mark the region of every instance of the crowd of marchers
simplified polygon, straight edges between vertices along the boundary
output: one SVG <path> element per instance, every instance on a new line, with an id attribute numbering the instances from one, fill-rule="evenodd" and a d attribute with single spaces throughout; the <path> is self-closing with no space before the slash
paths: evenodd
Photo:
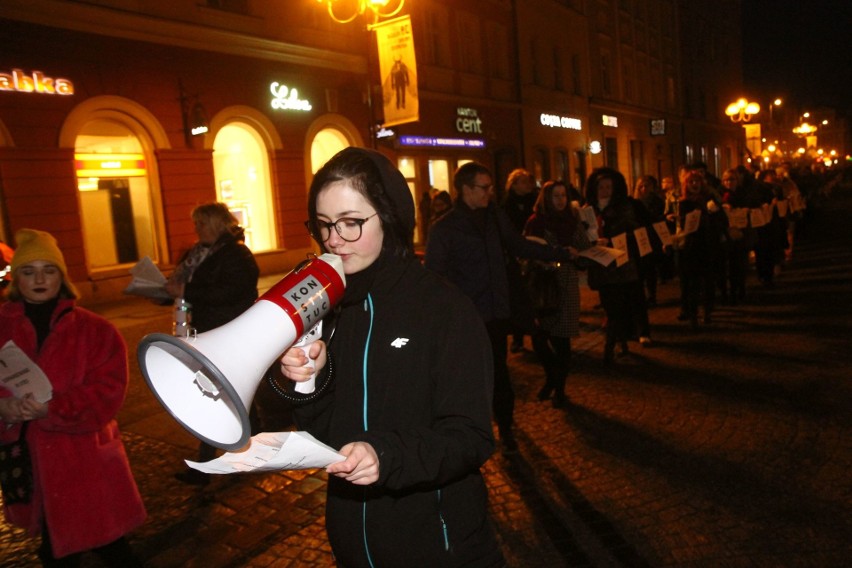
<path id="1" fill-rule="evenodd" d="M 500 188 L 486 168 L 455 173 L 456 200 L 434 199 L 435 208 L 420 209 L 424 219 L 432 219 L 424 229 L 426 266 L 444 275 L 463 289 L 479 308 L 491 336 L 496 372 L 494 414 L 505 452 L 515 450 L 511 427 L 514 396 L 506 365 L 507 351 L 522 351 L 527 337 L 546 374 L 538 398 L 560 408 L 567 403 L 565 385 L 571 366 L 571 341 L 580 335 L 580 286 L 585 272 L 587 286 L 598 293 L 605 335 L 603 365 L 610 366 L 636 342 L 643 347 L 652 346 L 653 315 L 659 285 L 677 285 L 680 293 L 679 321 L 692 330 L 713 324 L 713 312 L 717 305 L 736 305 L 750 301 L 750 287 L 772 288 L 777 275 L 794 254 L 796 238 L 807 228 L 810 211 L 818 207 L 836 180 L 819 166 L 797 166 L 787 163 L 758 171 L 742 165 L 725 171 L 719 179 L 702 162 L 679 166 L 676 176 L 659 179 L 647 174 L 637 178 L 631 190 L 623 174 L 611 167 L 596 168 L 580 189 L 563 180 L 547 180 L 539 186 L 528 170 L 514 169 Z M 617 254 L 614 258 L 584 254 L 595 246 Z"/>

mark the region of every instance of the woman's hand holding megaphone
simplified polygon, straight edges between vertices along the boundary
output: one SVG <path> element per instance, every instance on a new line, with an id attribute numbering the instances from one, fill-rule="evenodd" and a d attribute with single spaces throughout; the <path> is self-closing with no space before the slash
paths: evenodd
<path id="1" fill-rule="evenodd" d="M 327 360 L 327 348 L 325 342 L 321 340 L 316 340 L 303 347 L 292 347 L 288 349 L 280 359 L 281 369 L 282 373 L 285 377 L 298 383 L 302 383 L 311 380 L 315 375 L 316 371 L 325 367 Z M 313 359 L 314 365 L 310 364 Z"/>

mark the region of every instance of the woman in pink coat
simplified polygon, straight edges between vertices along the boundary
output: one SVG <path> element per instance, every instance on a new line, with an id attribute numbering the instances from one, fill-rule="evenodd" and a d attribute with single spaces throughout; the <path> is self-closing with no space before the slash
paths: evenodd
<path id="1" fill-rule="evenodd" d="M 7 291 L 8 301 L 0 307 L 0 347 L 11 340 L 41 368 L 52 384 L 52 398 L 42 404 L 30 396 L 18 398 L 0 385 L 0 445 L 17 440 L 23 423 L 27 423 L 26 434 L 33 469 L 33 490 L 29 503 L 3 503 L 7 521 L 27 529 L 32 536 L 42 535 L 39 556 L 45 566 L 80 564 L 82 551 L 94 550 L 110 566 L 141 566 L 123 536 L 144 522 L 146 515 L 120 436 L 115 417 L 124 400 L 128 379 L 126 347 L 118 331 L 107 320 L 75 305 L 76 292 L 68 279 L 64 258 L 53 237 L 45 232 L 22 228 L 16 235 L 17 247 L 12 262 L 13 280 Z"/>

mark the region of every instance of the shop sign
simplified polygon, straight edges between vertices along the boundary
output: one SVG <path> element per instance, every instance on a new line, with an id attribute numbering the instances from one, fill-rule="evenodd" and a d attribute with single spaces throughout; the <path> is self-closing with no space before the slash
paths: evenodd
<path id="1" fill-rule="evenodd" d="M 274 97 L 271 101 L 272 108 L 278 110 L 307 111 L 312 110 L 312 104 L 307 100 L 303 99 L 299 99 L 298 91 L 294 88 L 291 89 L 277 82 L 273 82 L 270 86 L 270 91 Z"/>
<path id="2" fill-rule="evenodd" d="M 391 138 L 395 135 L 395 131 L 391 129 L 385 127 L 378 123 L 375 135 L 376 139 L 384 139 Z"/>
<path id="3" fill-rule="evenodd" d="M 75 155 L 75 168 L 77 177 L 135 177 L 147 175 L 145 160 L 143 154 L 113 154 L 81 153 Z"/>
<path id="4" fill-rule="evenodd" d="M 450 138 L 445 137 L 416 136 L 400 136 L 399 141 L 400 145 L 407 146 L 455 147 L 464 148 L 485 148 L 485 141 L 481 139 Z"/>
<path id="5" fill-rule="evenodd" d="M 666 134 L 666 119 L 652 119 L 649 121 L 650 129 L 650 136 L 661 136 Z"/>
<path id="6" fill-rule="evenodd" d="M 472 133 L 482 134 L 482 120 L 478 117 L 478 113 L 476 109 L 463 107 L 457 107 L 456 131 L 467 134 Z"/>
<path id="7" fill-rule="evenodd" d="M 11 73 L 0 73 L 0 91 L 44 94 L 55 95 L 74 95 L 74 86 L 71 81 L 63 78 L 52 78 L 39 71 L 34 71 L 31 73 L 26 73 L 20 69 L 13 69 Z"/>
<path id="8" fill-rule="evenodd" d="M 618 126 L 618 120 L 616 116 L 602 115 L 602 124 L 605 126 L 617 128 Z"/>
<path id="9" fill-rule="evenodd" d="M 562 128 L 576 130 L 582 130 L 582 123 L 581 119 L 544 113 L 540 114 L 540 121 L 542 125 L 554 128 Z"/>

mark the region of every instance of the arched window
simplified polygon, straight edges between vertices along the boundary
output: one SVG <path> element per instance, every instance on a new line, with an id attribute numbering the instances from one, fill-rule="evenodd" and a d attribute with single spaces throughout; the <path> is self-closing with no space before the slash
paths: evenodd
<path id="1" fill-rule="evenodd" d="M 217 200 L 226 203 L 233 214 L 237 217 L 245 231 L 247 246 L 255 252 L 271 250 L 277 248 L 274 212 L 272 201 L 271 181 L 268 150 L 263 138 L 252 125 L 238 120 L 229 122 L 217 131 L 213 147 L 214 172 L 217 191 Z"/>
<path id="2" fill-rule="evenodd" d="M 311 158 L 311 173 L 315 174 L 317 170 L 339 151 L 351 145 L 350 142 L 344 133 L 337 129 L 332 127 L 326 127 L 319 131 L 315 136 L 311 142 L 310 154 Z"/>
<path id="3" fill-rule="evenodd" d="M 131 127 L 116 114 L 116 118 L 94 118 L 84 123 L 75 140 L 75 163 L 86 254 L 89 269 L 103 269 L 136 262 L 146 255 L 158 261 L 155 239 L 155 226 L 149 179 L 149 164 L 145 149 L 152 145 L 143 143 Z"/>

